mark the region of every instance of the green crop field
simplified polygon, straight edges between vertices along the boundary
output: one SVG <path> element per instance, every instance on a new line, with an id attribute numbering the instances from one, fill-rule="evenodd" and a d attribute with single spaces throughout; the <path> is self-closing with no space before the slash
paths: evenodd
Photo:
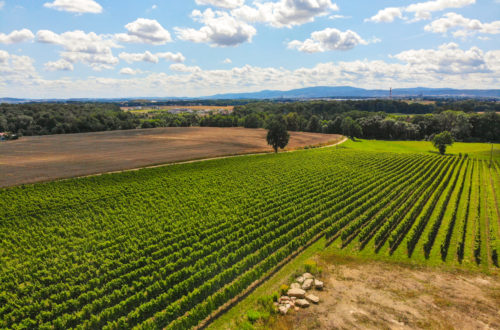
<path id="1" fill-rule="evenodd" d="M 489 271 L 497 269 L 500 249 L 500 162 L 495 160 L 491 168 L 484 157 L 450 155 L 442 156 L 427 152 L 372 152 L 368 142 L 349 142 L 345 147 L 306 150 L 281 154 L 246 156 L 155 168 L 11 188 L 0 190 L 0 328 L 156 328 L 181 329 L 195 326 L 219 307 L 242 292 L 298 249 L 323 236 L 342 253 L 363 255 L 369 258 L 386 258 L 423 264 L 442 265 Z"/>

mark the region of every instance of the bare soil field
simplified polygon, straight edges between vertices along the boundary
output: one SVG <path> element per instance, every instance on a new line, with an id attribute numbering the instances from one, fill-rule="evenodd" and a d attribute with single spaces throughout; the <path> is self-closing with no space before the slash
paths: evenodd
<path id="1" fill-rule="evenodd" d="M 59 135 L 24 137 L 18 140 L 0 143 L 0 187 L 4 187 L 37 182 L 137 168 L 151 165 L 230 155 L 273 151 L 267 144 L 265 138 L 267 131 L 263 129 L 226 128 L 191 127 L 189 128 L 162 128 Z M 310 145 L 325 144 L 336 140 L 340 140 L 341 136 L 337 135 L 297 132 L 290 132 L 291 136 L 288 150 Z"/>
<path id="2" fill-rule="evenodd" d="M 500 329 L 500 282 L 498 276 L 447 270 L 392 264 L 374 261 L 362 261 L 341 257 L 330 256 L 319 258 L 318 262 L 323 268 L 322 278 L 325 282 L 325 289 L 321 292 L 315 291 L 321 302 L 304 310 L 294 311 L 285 316 L 277 318 L 271 328 L 278 329 Z"/>

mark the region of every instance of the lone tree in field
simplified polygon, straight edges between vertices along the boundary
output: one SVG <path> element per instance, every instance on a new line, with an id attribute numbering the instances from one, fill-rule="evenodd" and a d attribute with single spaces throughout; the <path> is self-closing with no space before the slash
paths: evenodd
<path id="1" fill-rule="evenodd" d="M 451 133 L 447 131 L 443 131 L 442 133 L 436 134 L 432 140 L 432 145 L 433 143 L 434 147 L 438 149 L 441 155 L 442 155 L 446 152 L 446 148 L 449 144 L 450 146 L 454 143 Z"/>
<path id="2" fill-rule="evenodd" d="M 270 124 L 268 128 L 267 139 L 267 143 L 272 146 L 276 153 L 278 152 L 278 148 L 285 148 L 289 141 L 290 136 L 286 129 L 286 125 L 284 122 L 277 120 L 273 120 Z"/>

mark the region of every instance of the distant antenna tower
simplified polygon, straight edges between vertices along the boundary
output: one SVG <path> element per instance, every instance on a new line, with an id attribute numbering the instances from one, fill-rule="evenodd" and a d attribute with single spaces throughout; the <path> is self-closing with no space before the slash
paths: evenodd
<path id="1" fill-rule="evenodd" d="M 390 99 L 392 99 L 392 87 L 390 87 Z"/>

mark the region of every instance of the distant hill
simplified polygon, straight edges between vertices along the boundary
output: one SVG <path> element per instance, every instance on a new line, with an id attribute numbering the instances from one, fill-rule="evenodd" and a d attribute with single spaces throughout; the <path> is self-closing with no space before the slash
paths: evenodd
<path id="1" fill-rule="evenodd" d="M 183 100 L 187 101 L 192 100 L 204 100 L 255 99 L 302 99 L 325 98 L 384 98 L 389 97 L 389 90 L 382 90 L 378 89 L 372 90 L 347 86 L 339 86 L 335 87 L 325 86 L 318 86 L 284 91 L 278 90 L 265 90 L 257 92 L 243 93 L 228 93 L 194 98 L 184 97 L 150 97 L 118 98 L 80 98 L 58 99 L 36 99 L 0 98 L 0 103 L 52 102 L 124 102 L 136 100 L 152 101 Z M 452 97 L 475 98 L 487 98 L 500 99 L 500 89 L 467 89 L 433 88 L 418 87 L 414 88 L 410 88 L 392 89 L 392 97 Z"/>
<path id="2" fill-rule="evenodd" d="M 389 97 L 389 90 L 370 90 L 346 86 L 333 87 L 323 86 L 318 86 L 285 91 L 273 90 L 264 90 L 259 92 L 249 93 L 240 93 L 220 94 L 204 97 L 208 99 L 270 99 L 285 98 L 290 99 L 313 98 L 366 98 Z M 416 88 L 393 89 L 392 94 L 395 97 L 417 97 L 421 96 L 432 97 L 469 97 L 492 98 L 500 98 L 500 89 L 483 90 L 440 88 L 439 89 L 431 88 L 418 87 Z"/>

